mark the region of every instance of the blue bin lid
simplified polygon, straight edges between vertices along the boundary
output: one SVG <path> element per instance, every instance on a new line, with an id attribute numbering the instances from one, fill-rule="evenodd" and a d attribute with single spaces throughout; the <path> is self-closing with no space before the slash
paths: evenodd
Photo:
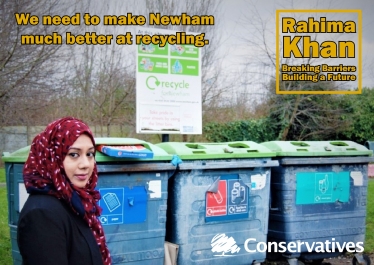
<path id="1" fill-rule="evenodd" d="M 97 162 L 112 161 L 117 161 L 132 160 L 130 161 L 139 160 L 143 161 L 145 160 L 150 161 L 148 160 L 157 161 L 171 161 L 172 155 L 169 154 L 161 148 L 155 145 L 145 141 L 133 138 L 121 138 L 109 137 L 105 138 L 95 138 L 96 147 L 101 146 L 108 146 L 112 147 L 121 146 L 141 146 L 153 153 L 152 158 L 145 158 L 137 157 L 139 158 L 119 157 L 109 156 L 101 152 L 96 152 L 96 158 L 95 156 Z"/>

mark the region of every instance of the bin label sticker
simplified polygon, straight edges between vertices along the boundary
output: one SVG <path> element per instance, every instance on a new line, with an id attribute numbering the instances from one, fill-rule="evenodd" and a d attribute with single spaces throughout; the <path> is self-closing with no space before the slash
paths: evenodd
<path id="1" fill-rule="evenodd" d="M 299 172 L 296 175 L 296 204 L 310 204 L 329 203 L 340 202 L 344 203 L 349 201 L 350 187 L 350 172 Z"/>
<path id="2" fill-rule="evenodd" d="M 153 180 L 148 182 L 148 189 L 150 193 L 150 198 L 161 198 L 161 180 Z"/>
<path id="3" fill-rule="evenodd" d="M 22 183 L 18 183 L 19 199 L 19 212 L 21 211 L 29 195 L 27 192 L 26 187 L 25 189 L 25 185 L 22 181 Z"/>
<path id="4" fill-rule="evenodd" d="M 218 183 L 218 188 L 216 193 L 212 192 L 207 192 L 206 197 L 206 216 L 226 216 L 227 214 L 227 181 L 225 180 L 220 180 Z"/>
<path id="5" fill-rule="evenodd" d="M 100 219 L 102 225 L 127 224 L 134 223 L 140 223 L 146 221 L 147 213 L 147 202 L 148 198 L 147 191 L 145 186 L 133 186 L 135 187 L 109 188 L 100 188 L 101 199 L 99 201 L 99 205 L 102 209 L 102 213 Z"/>
<path id="6" fill-rule="evenodd" d="M 266 174 L 256 174 L 251 176 L 251 190 L 260 190 L 264 188 L 265 188 L 266 182 Z"/>
<path id="7" fill-rule="evenodd" d="M 228 203 L 229 210 L 228 214 L 230 215 L 237 214 L 248 213 L 248 187 L 243 183 L 241 179 L 236 179 L 238 180 L 228 180 L 228 190 L 230 191 Z"/>
<path id="8" fill-rule="evenodd" d="M 220 180 L 218 182 L 218 187 L 216 192 L 208 191 L 206 193 L 206 214 L 205 218 L 206 222 L 213 221 L 219 221 L 239 219 L 244 218 L 248 218 L 249 208 L 249 188 L 242 180 L 238 175 L 228 175 L 224 176 L 220 176 Z"/>
<path id="9" fill-rule="evenodd" d="M 361 171 L 352 171 L 350 174 L 350 175 L 353 180 L 354 186 L 363 186 L 363 175 Z"/>
<path id="10" fill-rule="evenodd" d="M 124 192 L 124 188 L 103 188 L 99 189 L 101 196 L 99 203 L 99 205 L 102 209 L 102 213 L 100 217 L 100 220 L 103 225 L 122 224 L 123 222 L 123 208 Z"/>

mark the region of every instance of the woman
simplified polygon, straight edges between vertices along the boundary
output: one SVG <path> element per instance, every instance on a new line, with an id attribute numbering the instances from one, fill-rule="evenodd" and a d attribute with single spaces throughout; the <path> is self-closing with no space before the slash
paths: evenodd
<path id="1" fill-rule="evenodd" d="M 27 192 L 30 194 L 20 214 L 17 235 L 18 246 L 25 265 L 76 265 L 80 264 L 89 265 L 111 265 L 111 258 L 105 240 L 104 232 L 98 217 L 102 209 L 96 204 L 100 198 L 99 192 L 95 190 L 98 178 L 95 157 L 95 142 L 91 131 L 87 125 L 79 120 L 71 117 L 67 117 L 51 122 L 43 132 L 36 136 L 32 143 L 30 153 L 23 170 L 23 177 Z"/>

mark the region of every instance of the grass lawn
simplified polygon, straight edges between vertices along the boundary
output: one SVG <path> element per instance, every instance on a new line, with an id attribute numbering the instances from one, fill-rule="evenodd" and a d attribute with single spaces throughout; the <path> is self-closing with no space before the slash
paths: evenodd
<path id="1" fill-rule="evenodd" d="M 0 168 L 0 183 L 5 183 L 6 182 L 5 169 L 4 168 Z"/>
<path id="2" fill-rule="evenodd" d="M 0 168 L 0 265 L 8 265 L 13 264 L 11 253 L 10 232 L 8 224 L 8 206 L 6 194 L 5 177 L 5 170 L 2 168 Z M 368 187 L 367 217 L 366 235 L 365 250 L 366 253 L 374 253 L 374 207 L 371 206 L 374 205 L 374 179 L 370 179 Z"/>
<path id="3" fill-rule="evenodd" d="M 8 208 L 7 195 L 5 183 L 5 172 L 4 168 L 0 168 L 0 265 L 8 265 L 13 264 L 11 254 L 10 231 L 8 224 Z"/>
<path id="4" fill-rule="evenodd" d="M 368 189 L 367 210 L 366 230 L 365 251 L 365 252 L 370 253 L 374 253 L 374 206 L 373 208 L 374 202 L 374 179 L 370 179 L 369 182 Z"/>

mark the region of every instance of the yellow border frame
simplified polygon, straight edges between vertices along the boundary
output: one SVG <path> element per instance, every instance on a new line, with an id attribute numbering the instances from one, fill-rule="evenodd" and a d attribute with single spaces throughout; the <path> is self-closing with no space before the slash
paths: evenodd
<path id="1" fill-rule="evenodd" d="M 362 94 L 362 10 L 276 10 L 276 94 Z M 279 51 L 279 44 L 280 46 L 279 37 L 280 37 L 279 32 L 279 18 L 281 12 L 288 13 L 293 13 L 297 12 L 304 13 L 314 13 L 318 12 L 331 13 L 358 13 L 358 87 L 357 91 L 280 91 L 279 87 L 280 83 L 279 76 L 279 69 L 280 65 L 279 58 L 280 60 Z"/>

